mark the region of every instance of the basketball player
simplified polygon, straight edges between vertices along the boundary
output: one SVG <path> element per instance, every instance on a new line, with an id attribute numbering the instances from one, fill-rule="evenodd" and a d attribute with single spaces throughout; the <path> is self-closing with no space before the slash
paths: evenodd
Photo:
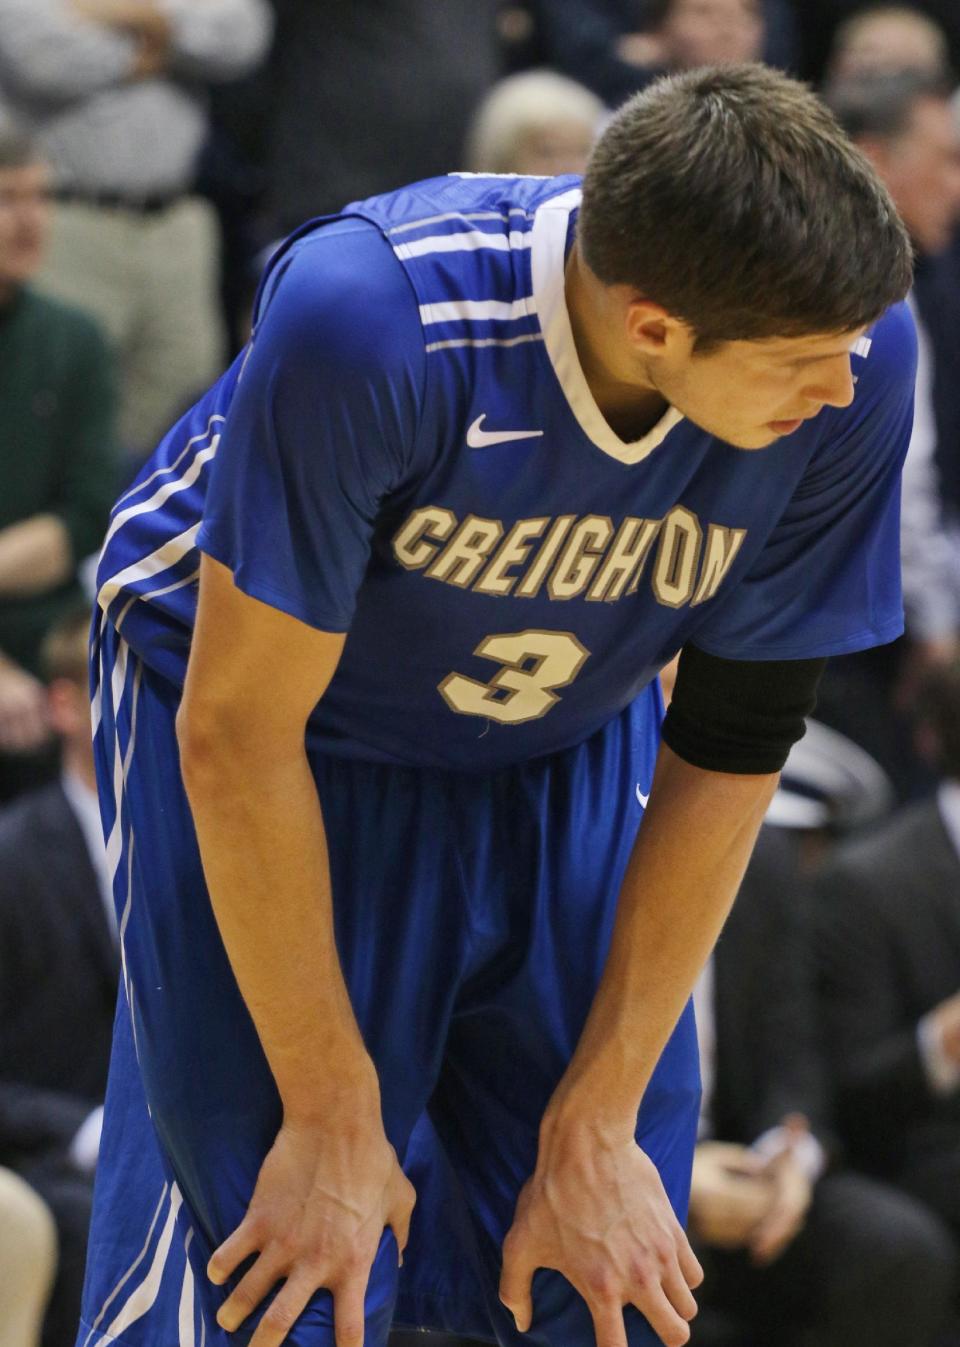
<path id="1" fill-rule="evenodd" d="M 910 284 L 910 246 L 886 192 L 811 94 L 778 73 L 745 66 L 662 81 L 624 107 L 597 146 L 584 181 L 450 176 L 358 204 L 298 232 L 274 259 L 261 289 L 251 347 L 170 433 L 115 511 L 102 560 L 94 651 L 96 748 L 123 945 L 124 967 L 80 1343 L 381 1346 L 396 1319 L 549 1347 L 686 1342 L 701 1273 L 682 1230 L 698 1111 L 697 1051 L 688 994 L 727 913 L 789 745 L 800 735 L 825 656 L 890 640 L 900 631 L 897 483 L 910 428 L 914 342 L 901 299 Z M 396 1282 L 415 1195 L 402 1167 L 413 1128 L 426 1109 L 454 1181 L 442 1217 L 464 1233 L 464 1256 L 426 1206 L 417 1214 L 429 1251 Z M 683 647 L 662 748 L 655 673 Z"/>

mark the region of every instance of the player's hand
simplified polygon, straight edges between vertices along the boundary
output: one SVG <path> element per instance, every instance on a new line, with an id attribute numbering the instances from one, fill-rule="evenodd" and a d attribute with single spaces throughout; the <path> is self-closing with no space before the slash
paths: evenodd
<path id="1" fill-rule="evenodd" d="M 0 750 L 15 753 L 31 752 L 43 746 L 50 738 L 50 728 L 47 713 L 45 689 L 38 680 L 11 662 L 5 660 L 0 663 Z"/>
<path id="2" fill-rule="evenodd" d="M 762 1159 L 744 1146 L 708 1140 L 697 1146 L 694 1155 L 689 1217 L 694 1236 L 708 1246 L 727 1249 L 741 1248 L 748 1244 L 754 1232 L 769 1212 L 777 1191 Z"/>
<path id="3" fill-rule="evenodd" d="M 234 1233 L 213 1253 L 207 1271 L 214 1284 L 222 1284 L 251 1253 L 259 1255 L 217 1313 L 217 1322 L 228 1331 L 235 1331 L 283 1278 L 286 1282 L 264 1314 L 250 1342 L 250 1347 L 279 1347 L 315 1291 L 323 1287 L 333 1294 L 336 1347 L 362 1347 L 364 1336 L 364 1298 L 370 1271 L 383 1230 L 390 1225 L 402 1255 L 416 1196 L 381 1128 L 354 1126 L 350 1129 L 285 1122 L 262 1166 L 248 1212 Z"/>
<path id="4" fill-rule="evenodd" d="M 626 1347 L 623 1305 L 635 1304 L 667 1347 L 682 1347 L 690 1337 L 689 1323 L 698 1309 L 690 1289 L 700 1284 L 704 1274 L 672 1209 L 655 1166 L 628 1133 L 614 1139 L 595 1133 L 543 1132 L 536 1171 L 521 1192 L 513 1224 L 504 1241 L 500 1298 L 514 1315 L 519 1331 L 526 1332 L 532 1320 L 531 1281 L 535 1269 L 546 1266 L 562 1273 L 586 1301 L 593 1317 L 597 1347 Z"/>

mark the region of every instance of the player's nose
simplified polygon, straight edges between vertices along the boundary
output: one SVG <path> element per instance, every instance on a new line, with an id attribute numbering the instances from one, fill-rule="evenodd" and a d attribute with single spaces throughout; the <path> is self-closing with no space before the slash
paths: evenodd
<path id="1" fill-rule="evenodd" d="M 854 382 L 849 354 L 843 354 L 835 358 L 828 363 L 817 367 L 816 377 L 804 391 L 812 399 L 822 404 L 842 408 L 850 405 L 854 396 Z"/>

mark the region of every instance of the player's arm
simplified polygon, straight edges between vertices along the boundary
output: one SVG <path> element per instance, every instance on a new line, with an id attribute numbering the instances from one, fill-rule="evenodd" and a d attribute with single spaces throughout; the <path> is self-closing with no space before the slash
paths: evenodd
<path id="1" fill-rule="evenodd" d="M 204 556 L 194 642 L 177 726 L 181 765 L 216 920 L 235 975 L 275 1079 L 283 1107 L 283 1127 L 262 1169 L 246 1219 L 211 1259 L 210 1276 L 220 1283 L 251 1253 L 259 1257 L 217 1314 L 221 1326 L 233 1331 L 283 1277 L 287 1284 L 266 1313 L 252 1341 L 258 1347 L 280 1343 L 310 1296 L 320 1285 L 334 1292 L 338 1347 L 355 1347 L 363 1341 L 363 1294 L 382 1230 L 391 1225 L 402 1249 L 414 1195 L 383 1132 L 377 1076 L 353 1014 L 335 947 L 327 850 L 320 805 L 303 743 L 307 718 L 333 675 L 345 640 L 342 634 L 319 631 L 239 591 L 228 568 Z"/>
<path id="2" fill-rule="evenodd" d="M 361 1347 L 364 1329 L 363 1297 L 372 1261 L 386 1225 L 403 1245 L 414 1194 L 384 1136 L 377 1078 L 353 1015 L 335 948 L 326 842 L 321 807 L 305 750 L 305 726 L 335 670 L 370 555 L 371 539 L 382 501 L 407 470 L 417 430 L 424 359 L 416 300 L 388 242 L 370 225 L 326 229 L 273 272 L 211 470 L 198 544 L 203 554 L 198 614 L 178 727 L 185 779 L 216 920 L 283 1102 L 283 1125 L 261 1169 L 250 1207 L 239 1227 L 212 1256 L 211 1277 L 220 1284 L 253 1252 L 259 1254 L 219 1310 L 220 1325 L 232 1331 L 284 1279 L 251 1339 L 251 1347 L 277 1347 L 316 1288 L 333 1291 L 337 1347 Z"/>
<path id="3" fill-rule="evenodd" d="M 647 810 L 623 882 L 608 960 L 578 1047 L 542 1121 L 537 1168 L 521 1197 L 513 1227 L 504 1246 L 503 1297 L 524 1329 L 530 1320 L 530 1277 L 537 1265 L 558 1266 L 590 1303 L 599 1347 L 624 1347 L 623 1304 L 637 1304 L 668 1347 L 686 1343 L 696 1306 L 691 1291 L 703 1276 L 651 1162 L 633 1140 L 639 1106 L 656 1064 L 716 940 L 736 894 L 791 741 L 800 735 L 824 661 L 817 660 L 750 665 L 716 659 L 689 648 L 683 655 Z"/>

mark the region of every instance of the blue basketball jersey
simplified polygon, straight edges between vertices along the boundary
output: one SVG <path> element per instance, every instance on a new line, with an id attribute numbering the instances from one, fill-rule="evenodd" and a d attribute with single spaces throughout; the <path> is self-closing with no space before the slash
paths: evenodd
<path id="1" fill-rule="evenodd" d="M 263 280 L 251 346 L 169 434 L 114 512 L 99 572 L 99 605 L 145 662 L 175 683 L 182 683 L 195 610 L 200 550 L 229 566 L 241 590 L 320 629 L 349 632 L 340 667 L 308 726 L 310 745 L 342 756 L 484 771 L 577 744 L 625 707 L 685 642 L 731 659 L 803 658 L 846 652 L 890 640 L 900 633 L 898 478 L 911 427 L 915 339 L 905 306 L 892 309 L 854 349 L 855 397 L 850 408 L 829 409 L 763 451 L 743 451 L 712 437 L 672 408 L 642 440 L 623 442 L 599 413 L 577 358 L 564 298 L 564 268 L 580 202 L 578 181 L 454 176 L 352 205 L 337 219 L 314 222 L 286 242 Z"/>

